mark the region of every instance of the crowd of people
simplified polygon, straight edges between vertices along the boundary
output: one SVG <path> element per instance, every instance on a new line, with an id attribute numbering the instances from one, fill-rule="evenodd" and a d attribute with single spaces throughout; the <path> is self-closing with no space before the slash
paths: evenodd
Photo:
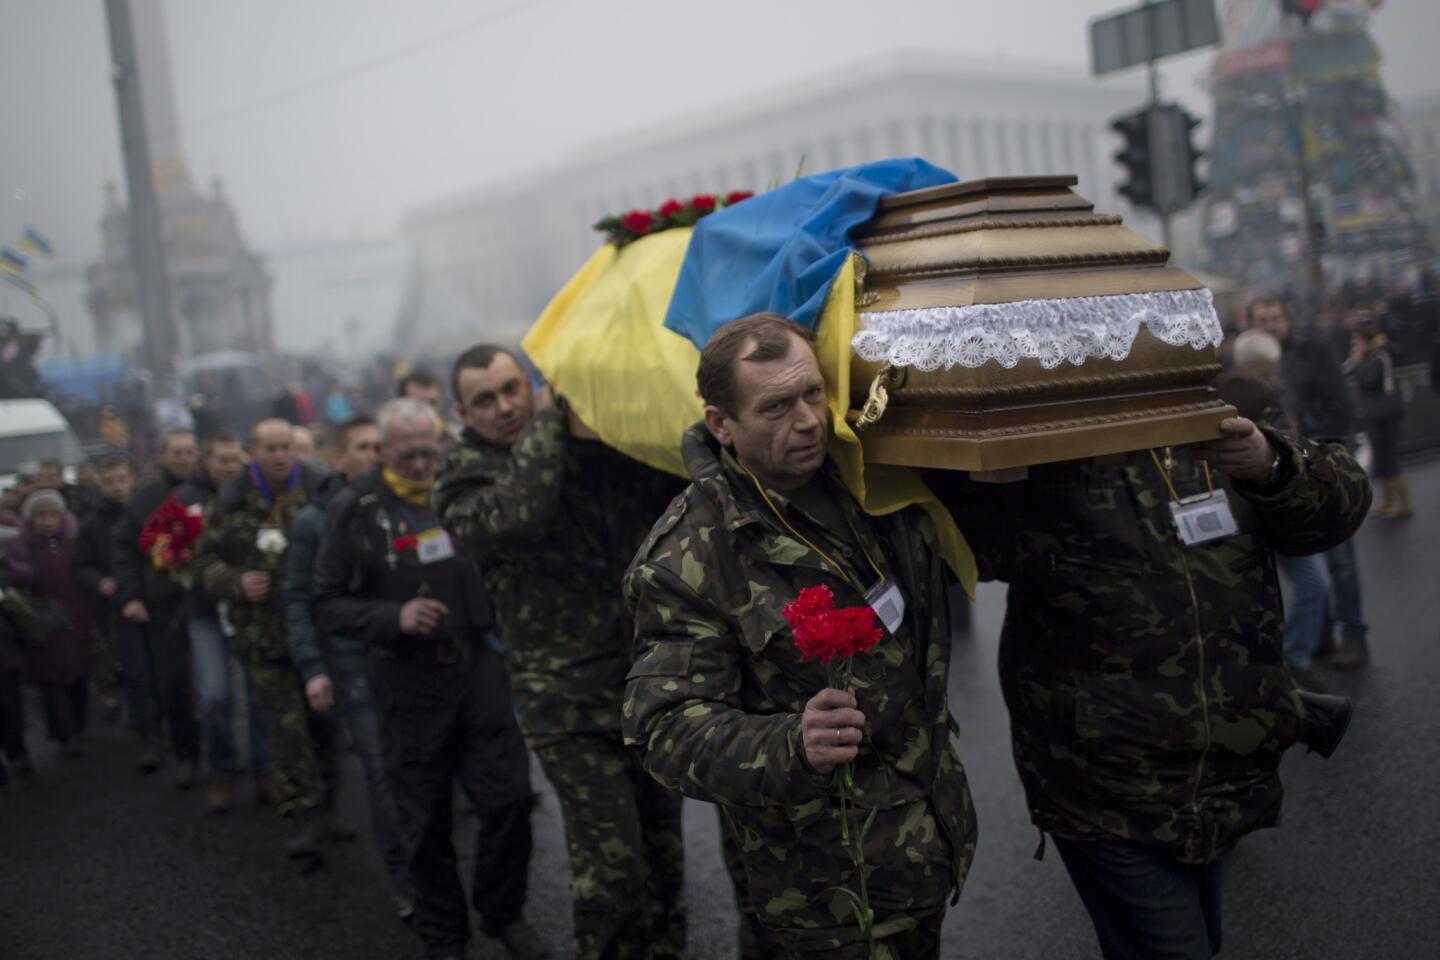
<path id="1" fill-rule="evenodd" d="M 940 926 L 975 857 L 977 824 L 947 698 L 953 573 L 936 518 L 916 505 L 886 516 L 866 515 L 826 455 L 831 422 L 810 335 L 779 316 L 762 314 L 728 323 L 705 346 L 696 377 L 705 415 L 682 439 L 688 485 L 608 448 L 505 347 L 477 345 L 455 359 L 448 385 L 411 370 L 373 416 L 326 402 L 345 417 L 316 433 L 314 404 L 283 403 L 243 434 L 173 429 L 159 436 L 152 465 L 104 455 L 68 484 L 61 464 L 49 464 L 5 494 L 0 724 L 9 777 L 33 777 L 20 684 L 35 683 L 62 762 L 82 762 L 91 695 L 122 700 L 143 776 L 170 765 L 178 790 L 202 789 L 207 810 L 224 814 L 244 780 L 290 827 L 278 858 L 303 874 L 325 868 L 327 848 L 357 835 L 335 812 L 342 726 L 361 763 L 374 840 L 397 908 L 432 959 L 463 956 L 473 925 L 516 958 L 550 955 L 525 911 L 534 800 L 531 754 L 554 789 L 565 826 L 577 958 L 680 958 L 686 946 L 681 796 L 714 803 L 740 916 L 741 957 L 939 957 Z M 1394 368 L 1369 317 L 1355 316 L 1356 345 L 1344 365 L 1295 331 L 1280 300 L 1255 301 L 1221 391 L 1239 410 L 1212 443 L 1036 467 L 1022 483 L 982 484 L 939 470 L 925 476 L 969 543 L 980 577 L 1010 584 L 999 666 L 1020 775 L 1035 827 L 1057 847 L 1107 956 L 1211 956 L 1221 945 L 1220 902 L 1225 866 L 1241 837 L 1279 820 L 1279 755 L 1298 742 L 1328 757 L 1345 731 L 1350 702 L 1329 694 L 1315 664 L 1334 625 L 1333 666 L 1358 669 L 1369 659 L 1352 535 L 1371 508 L 1370 482 L 1351 450 L 1363 424 L 1388 519 L 1408 516 L 1409 501 L 1394 453 Z M 837 612 L 874 610 L 878 642 L 843 682 L 791 642 L 793 600 L 820 586 Z M 475 808 L 479 832 L 468 899 L 452 842 L 455 785 Z M 1213 525 L 1186 526 L 1183 513 L 1208 509 Z M 1296 589 L 1283 611 L 1276 567 Z M 865 828 L 852 837 L 849 804 L 862 812 Z"/>

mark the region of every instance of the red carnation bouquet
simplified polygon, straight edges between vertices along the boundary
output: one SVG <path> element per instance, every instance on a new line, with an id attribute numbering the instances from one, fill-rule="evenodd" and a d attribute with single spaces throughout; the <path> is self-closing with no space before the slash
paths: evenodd
<path id="1" fill-rule="evenodd" d="M 139 543 L 141 550 L 149 556 L 155 570 L 165 573 L 186 590 L 193 588 L 195 574 L 192 568 L 196 546 L 203 530 L 203 518 L 199 504 L 187 508 L 171 493 L 149 517 L 141 531 Z"/>
<path id="2" fill-rule="evenodd" d="M 829 687 L 847 690 L 852 682 L 854 656 L 868 651 L 884 634 L 871 607 L 835 608 L 833 595 L 829 588 L 822 585 L 802 589 L 796 599 L 785 605 L 782 612 L 792 629 L 796 646 L 805 660 L 815 660 L 827 667 Z M 865 869 L 864 842 L 876 813 L 873 809 L 863 825 L 856 823 L 854 771 L 854 760 L 841 766 L 838 786 L 841 818 L 842 844 L 855 866 L 859 889 L 858 893 L 843 887 L 836 888 L 851 899 L 862 932 L 869 942 L 869 953 L 872 960 L 878 956 L 873 930 L 874 916 L 869 900 Z"/>
<path id="3" fill-rule="evenodd" d="M 751 191 L 733 191 L 725 195 L 699 194 L 685 201 L 674 198 L 668 199 L 655 210 L 638 209 L 604 218 L 593 225 L 596 230 L 605 233 L 609 242 L 620 248 L 639 238 L 671 228 L 693 226 L 702 218 L 716 211 L 743 201 L 753 196 Z"/>

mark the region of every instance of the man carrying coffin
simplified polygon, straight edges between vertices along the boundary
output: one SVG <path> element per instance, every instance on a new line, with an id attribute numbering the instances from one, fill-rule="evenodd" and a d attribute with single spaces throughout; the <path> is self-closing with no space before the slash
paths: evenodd
<path id="1" fill-rule="evenodd" d="M 1349 720 L 1348 700 L 1296 690 L 1283 661 L 1283 612 L 1274 556 L 1322 552 L 1345 540 L 1361 522 L 1372 498 L 1364 472 L 1339 443 L 1302 441 L 1240 417 L 1219 424 L 1225 438 L 1181 450 L 1156 450 L 1032 467 L 1026 481 L 980 485 L 957 473 L 936 472 L 927 479 L 952 512 L 976 555 L 981 577 L 1010 583 L 999 657 L 1001 683 L 1010 715 L 1014 755 L 1035 826 L 1052 838 L 1094 923 L 1105 958 L 1209 958 L 1221 948 L 1221 888 L 1226 865 L 1240 837 L 1279 821 L 1282 792 L 1277 770 L 1282 752 L 1298 741 L 1329 757 Z"/>
<path id="2" fill-rule="evenodd" d="M 914 507 L 883 517 L 866 516 L 840 482 L 825 450 L 831 427 L 822 376 L 806 332 L 776 314 L 759 314 L 721 326 L 702 352 L 697 378 L 706 416 L 683 439 L 690 484 L 655 526 L 626 575 L 627 594 L 636 609 L 637 656 L 628 678 L 624 716 L 626 741 L 641 750 L 646 769 L 664 785 L 721 806 L 724 828 L 739 850 L 767 957 L 858 957 L 877 956 L 918 960 L 939 957 L 939 933 L 946 904 L 956 898 L 974 853 L 976 824 L 963 768 L 952 745 L 946 696 L 950 643 L 946 588 L 949 578 L 931 519 Z M 819 596 L 832 612 L 874 624 L 874 645 L 837 670 L 808 658 L 797 643 Z"/>

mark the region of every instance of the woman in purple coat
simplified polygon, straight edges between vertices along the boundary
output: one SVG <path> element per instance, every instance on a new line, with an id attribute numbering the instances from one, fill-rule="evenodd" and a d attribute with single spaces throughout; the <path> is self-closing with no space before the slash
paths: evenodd
<path id="1" fill-rule="evenodd" d="M 34 599 L 35 614 L 31 635 L 25 638 L 25 674 L 41 688 L 48 732 L 68 757 L 84 753 L 79 737 L 85 726 L 91 653 L 89 626 L 90 599 L 71 575 L 78 527 L 74 516 L 67 511 L 62 495 L 48 488 L 28 495 L 22 507 L 23 524 L 20 534 L 7 544 L 13 584 L 28 591 Z"/>

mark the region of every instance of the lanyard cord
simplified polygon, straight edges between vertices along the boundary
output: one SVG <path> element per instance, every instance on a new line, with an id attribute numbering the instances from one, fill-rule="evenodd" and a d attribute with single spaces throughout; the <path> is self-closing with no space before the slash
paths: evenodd
<path id="1" fill-rule="evenodd" d="M 865 589 L 853 581 L 844 567 L 792 526 L 781 511 L 774 504 L 756 477 L 746 468 L 741 465 L 741 469 L 750 477 L 762 499 L 789 532 L 797 539 L 803 543 L 838 571 L 841 577 L 865 597 Z M 871 557 L 865 546 L 862 538 L 847 516 L 847 522 L 867 562 L 877 575 L 877 585 L 885 582 L 885 576 Z"/>
<path id="2" fill-rule="evenodd" d="M 1163 465 L 1156 451 L 1152 448 L 1149 452 L 1168 489 L 1173 501 L 1178 504 L 1183 502 L 1172 481 L 1169 468 Z M 1213 495 L 1213 484 L 1208 461 L 1202 461 L 1207 487 L 1207 498 Z M 1166 447 L 1166 462 L 1174 464 L 1170 456 L 1170 449 Z"/>

